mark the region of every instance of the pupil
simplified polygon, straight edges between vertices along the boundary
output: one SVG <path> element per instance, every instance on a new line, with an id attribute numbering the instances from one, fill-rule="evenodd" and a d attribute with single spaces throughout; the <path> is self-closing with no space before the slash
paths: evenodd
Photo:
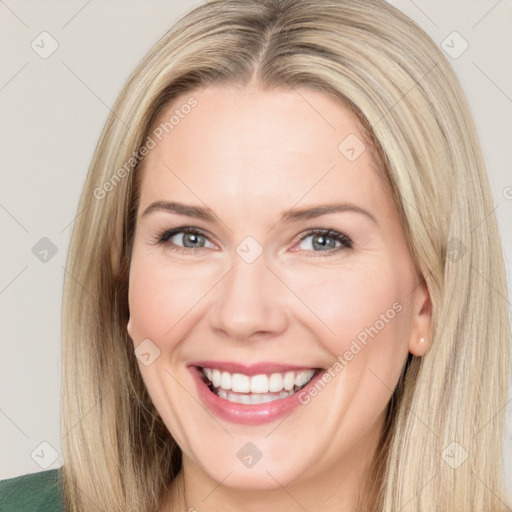
<path id="1" fill-rule="evenodd" d="M 314 248 L 319 248 L 319 247 L 323 248 L 327 246 L 331 248 L 334 248 L 334 240 L 330 237 L 329 237 L 322 235 L 317 235 L 313 240 L 313 244 Z M 325 241 L 328 239 L 332 240 L 331 241 L 331 243 L 327 243 L 326 245 Z M 316 241 L 314 240 L 318 240 L 322 241 L 319 244 L 314 242 Z"/>
<path id="2" fill-rule="evenodd" d="M 192 247 L 194 247 L 194 243 L 198 241 L 198 235 L 194 233 L 185 233 L 184 240 L 185 246 Z M 187 243 L 190 242 L 193 244 L 190 246 L 188 246 Z"/>

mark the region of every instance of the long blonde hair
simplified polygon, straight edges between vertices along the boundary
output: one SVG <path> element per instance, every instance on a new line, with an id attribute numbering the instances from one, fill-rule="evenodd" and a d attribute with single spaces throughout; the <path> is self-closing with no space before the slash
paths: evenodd
<path id="1" fill-rule="evenodd" d="M 212 84 L 257 82 L 262 89 L 305 87 L 320 90 L 349 106 L 359 117 L 391 185 L 415 261 L 427 284 L 432 302 L 432 349 L 422 358 L 410 355 L 402 377 L 389 404 L 387 421 L 375 466 L 380 477 L 371 484 L 378 495 L 376 510 L 409 512 L 508 511 L 503 489 L 502 446 L 508 383 L 510 340 L 503 256 L 486 173 L 473 122 L 460 85 L 442 52 L 416 24 L 383 0 L 211 0 L 189 12 L 160 39 L 134 71 L 121 92 L 103 129 L 83 188 L 68 255 L 64 289 L 63 316 L 62 434 L 64 499 L 68 511 L 154 512 L 181 468 L 181 452 L 152 403 L 143 383 L 126 326 L 129 317 L 127 289 L 140 177 L 141 152 L 157 116 L 177 96 Z"/>

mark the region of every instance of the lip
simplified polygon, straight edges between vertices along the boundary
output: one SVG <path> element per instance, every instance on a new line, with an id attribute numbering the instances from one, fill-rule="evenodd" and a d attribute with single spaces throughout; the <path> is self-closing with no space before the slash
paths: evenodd
<path id="1" fill-rule="evenodd" d="M 302 404 L 299 399 L 299 391 L 288 397 L 260 404 L 245 404 L 233 403 L 225 399 L 221 398 L 211 391 L 203 379 L 201 364 L 197 366 L 191 364 L 188 368 L 191 373 L 197 388 L 200 399 L 210 412 L 221 419 L 234 423 L 250 425 L 259 425 L 272 422 L 288 414 Z M 317 373 L 313 377 L 300 391 L 307 392 L 308 388 L 314 386 L 316 381 L 322 377 L 324 369 L 317 369 Z M 250 368 L 251 374 L 266 373 L 270 365 L 264 364 L 265 371 L 261 371 L 262 365 L 253 365 L 245 368 L 244 373 Z M 311 367 L 275 366 L 286 370 L 277 369 L 270 373 L 295 369 L 311 369 Z M 224 363 L 223 370 L 228 371 L 229 363 Z M 214 366 L 204 366 L 221 369 L 216 362 Z M 240 370 L 242 365 L 236 364 L 236 369 Z"/>
<path id="2" fill-rule="evenodd" d="M 218 361 L 197 361 L 189 363 L 188 365 L 221 370 L 231 373 L 239 373 L 250 376 L 261 374 L 267 374 L 292 371 L 300 371 L 312 369 L 313 368 L 310 366 L 284 365 L 279 363 L 265 362 L 256 363 L 249 365 L 234 362 Z"/>

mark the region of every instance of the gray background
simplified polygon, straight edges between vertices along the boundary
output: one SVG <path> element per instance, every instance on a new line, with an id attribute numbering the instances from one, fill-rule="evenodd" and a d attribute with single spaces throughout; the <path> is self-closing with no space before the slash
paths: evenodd
<path id="1" fill-rule="evenodd" d="M 56 1 L 0 0 L 0 135 L 2 154 L 0 200 L 1 254 L 0 277 L 1 346 L 0 373 L 0 479 L 57 467 L 63 463 L 60 453 L 60 315 L 65 259 L 80 192 L 92 154 L 110 107 L 132 69 L 170 25 L 198 2 L 169 0 L 148 2 L 120 0 Z M 512 174 L 511 170 L 512 154 L 512 0 L 432 1 L 392 0 L 393 4 L 419 23 L 439 45 L 452 53 L 450 59 L 468 97 L 478 128 L 489 172 L 506 254 L 508 276 L 512 259 Z M 503 410 L 507 415 L 507 437 L 505 448 L 508 481 L 512 481 L 512 399 Z M 58 44 L 58 48 L 48 56 L 52 44 Z M 469 46 L 459 57 L 465 40 Z"/>

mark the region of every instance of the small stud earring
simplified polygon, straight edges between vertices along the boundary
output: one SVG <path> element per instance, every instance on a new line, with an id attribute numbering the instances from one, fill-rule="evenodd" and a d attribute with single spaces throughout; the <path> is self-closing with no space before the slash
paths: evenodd
<path id="1" fill-rule="evenodd" d="M 424 343 L 425 340 L 424 337 L 422 337 L 419 339 L 419 343 Z"/>

